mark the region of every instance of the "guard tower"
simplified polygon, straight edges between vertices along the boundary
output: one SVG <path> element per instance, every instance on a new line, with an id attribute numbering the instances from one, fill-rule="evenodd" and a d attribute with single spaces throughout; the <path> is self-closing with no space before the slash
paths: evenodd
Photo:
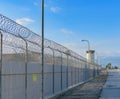
<path id="1" fill-rule="evenodd" d="M 86 51 L 86 56 L 87 62 L 89 62 L 94 63 L 95 57 L 94 55 L 95 51 L 95 50 L 90 50 Z"/>

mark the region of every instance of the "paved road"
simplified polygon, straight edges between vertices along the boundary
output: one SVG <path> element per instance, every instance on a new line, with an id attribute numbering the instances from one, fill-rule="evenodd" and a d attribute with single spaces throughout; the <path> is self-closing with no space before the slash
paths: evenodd
<path id="1" fill-rule="evenodd" d="M 108 77 L 108 78 L 103 88 L 100 99 L 120 99 L 120 70 L 111 70 L 110 72 L 109 70 Z"/>

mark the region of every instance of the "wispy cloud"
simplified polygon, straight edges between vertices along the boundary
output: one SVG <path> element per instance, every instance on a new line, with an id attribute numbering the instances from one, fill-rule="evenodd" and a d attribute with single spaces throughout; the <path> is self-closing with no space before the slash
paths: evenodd
<path id="1" fill-rule="evenodd" d="M 77 53 L 83 57 L 87 56 L 86 55 L 85 51 L 83 47 L 84 46 L 82 46 L 78 43 L 64 43 L 61 45 L 63 45 Z"/>
<path id="2" fill-rule="evenodd" d="M 46 4 L 44 4 L 44 7 L 48 7 L 48 5 Z"/>
<path id="3" fill-rule="evenodd" d="M 106 51 L 102 52 L 99 52 L 100 56 L 105 56 L 109 57 L 120 56 L 120 51 L 115 51 L 117 52 L 113 51 Z"/>
<path id="4" fill-rule="evenodd" d="M 24 11 L 31 11 L 31 9 L 29 8 L 20 8 Z"/>
<path id="5" fill-rule="evenodd" d="M 62 31 L 60 32 L 67 34 L 73 34 L 74 32 L 70 30 L 63 28 L 59 30 Z"/>
<path id="6" fill-rule="evenodd" d="M 36 2 L 33 3 L 35 7 L 36 6 L 40 5 Z"/>
<path id="7" fill-rule="evenodd" d="M 56 7 L 52 6 L 51 8 L 50 6 L 50 10 L 54 13 L 56 13 L 60 11 L 62 9 L 60 7 Z"/>
<path id="8" fill-rule="evenodd" d="M 34 0 L 33 5 L 37 7 L 41 6 L 40 5 L 40 0 Z"/>
<path id="9" fill-rule="evenodd" d="M 22 18 L 20 18 L 15 20 L 18 24 L 25 25 L 27 25 L 34 22 L 34 20 L 26 17 Z"/>

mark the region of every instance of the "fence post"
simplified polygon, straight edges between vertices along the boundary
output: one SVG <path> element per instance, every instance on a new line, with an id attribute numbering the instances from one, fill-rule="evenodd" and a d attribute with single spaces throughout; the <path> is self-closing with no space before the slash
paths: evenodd
<path id="1" fill-rule="evenodd" d="M 67 83 L 67 89 L 68 87 L 68 72 L 69 74 L 68 69 L 68 54 L 67 56 L 67 75 L 66 79 L 67 77 L 66 85 Z"/>
<path id="2" fill-rule="evenodd" d="M 78 83 L 80 83 L 80 69 L 79 58 L 78 61 Z"/>
<path id="3" fill-rule="evenodd" d="M 54 61 L 55 56 L 54 58 L 55 55 L 54 54 L 54 49 L 49 46 L 47 47 L 52 51 L 53 55 L 52 57 L 52 61 L 53 69 L 52 67 L 53 73 L 53 80 L 52 78 L 53 82 L 53 86 L 52 84 L 53 89 L 52 87 L 53 90 L 52 90 L 54 95 L 54 72 L 55 71 L 54 68 L 55 59 Z"/>
<path id="4" fill-rule="evenodd" d="M 87 70 L 86 61 L 85 63 L 85 80 L 86 82 L 87 74 Z"/>
<path id="5" fill-rule="evenodd" d="M 3 99 L 1 98 L 2 96 L 2 36 L 3 38 L 2 33 L 0 30 L 0 99 Z"/>
<path id="6" fill-rule="evenodd" d="M 27 99 L 27 71 L 28 59 L 28 44 L 26 40 L 21 36 L 19 34 L 19 36 L 25 43 L 25 99 Z"/>
<path id="7" fill-rule="evenodd" d="M 61 91 L 62 89 L 62 52 L 60 52 L 61 54 Z"/>
<path id="8" fill-rule="evenodd" d="M 76 82 L 76 58 L 74 56 L 74 72 L 73 70 L 74 78 L 74 82 L 73 82 L 75 86 Z"/>
<path id="9" fill-rule="evenodd" d="M 26 45 L 25 52 L 25 99 L 27 99 L 27 71 L 28 59 L 28 45 L 26 40 L 24 40 L 25 42 L 25 47 Z"/>
<path id="10" fill-rule="evenodd" d="M 76 72 L 77 64 L 77 60 L 75 56 L 75 85 L 77 82 L 77 70 Z"/>
<path id="11" fill-rule="evenodd" d="M 54 51 L 55 50 L 51 49 L 53 52 L 53 95 L 54 93 L 54 70 L 55 72 L 54 67 L 54 62 L 55 64 L 54 55 Z"/>
<path id="12" fill-rule="evenodd" d="M 73 76 L 73 71 L 74 73 L 73 69 L 74 71 L 74 66 L 73 57 L 71 57 L 72 64 L 71 67 L 71 84 L 73 87 L 73 79 L 74 77 Z"/>
<path id="13" fill-rule="evenodd" d="M 77 65 L 78 73 L 78 84 L 79 82 L 79 77 L 80 73 L 79 68 L 80 70 L 79 62 L 79 58 L 78 60 L 78 67 Z"/>

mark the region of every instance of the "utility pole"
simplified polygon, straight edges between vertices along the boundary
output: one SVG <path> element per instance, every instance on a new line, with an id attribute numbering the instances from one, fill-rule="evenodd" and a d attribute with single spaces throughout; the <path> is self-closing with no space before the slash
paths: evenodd
<path id="1" fill-rule="evenodd" d="M 41 34 L 42 40 L 42 99 L 44 99 L 44 0 L 42 0 L 42 11 L 41 15 L 42 13 L 41 22 L 41 28 L 42 36 Z"/>

